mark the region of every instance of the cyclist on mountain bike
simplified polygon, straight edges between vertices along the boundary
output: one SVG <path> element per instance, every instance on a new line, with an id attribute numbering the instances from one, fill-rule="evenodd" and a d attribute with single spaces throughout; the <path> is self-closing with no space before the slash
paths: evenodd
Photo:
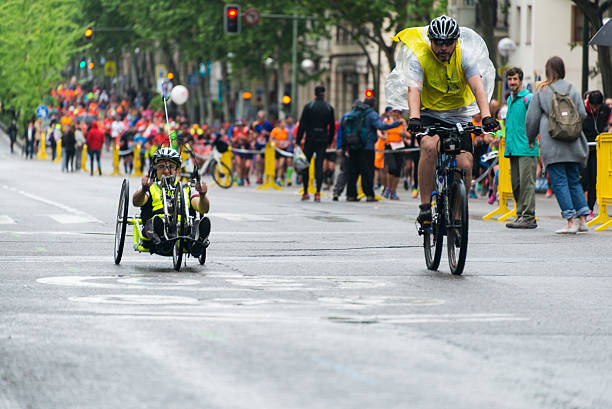
<path id="1" fill-rule="evenodd" d="M 141 218 L 143 225 L 143 235 L 149 239 L 154 246 L 152 250 L 159 249 L 163 251 L 169 247 L 163 244 L 168 243 L 165 226 L 166 222 L 163 217 L 164 212 L 161 183 L 164 176 L 170 185 L 177 184 L 181 165 L 181 158 L 177 151 L 168 147 L 164 147 L 155 151 L 152 161 L 152 172 L 142 178 L 140 187 L 133 195 L 133 205 L 141 208 Z M 206 217 L 202 217 L 200 221 L 194 222 L 191 235 L 193 240 L 190 251 L 194 257 L 199 257 L 208 245 L 208 236 L 210 232 L 210 220 Z M 207 197 L 207 184 L 203 181 L 197 181 L 195 185 L 196 192 L 191 192 L 187 186 L 191 212 L 196 210 L 203 214 L 208 212 L 210 207 L 209 199 Z"/>
<path id="2" fill-rule="evenodd" d="M 482 38 L 469 28 L 460 28 L 454 19 L 443 15 L 432 20 L 428 26 L 409 28 L 398 33 L 393 39 L 405 43 L 398 55 L 396 67 L 387 79 L 386 88 L 388 103 L 396 108 L 409 109 L 410 118 L 408 128 L 411 133 L 423 132 L 423 126 L 430 126 L 436 122 L 469 123 L 473 114 L 480 112 L 483 119 L 483 128 L 487 131 L 493 131 L 500 125 L 490 114 L 488 101 L 492 93 L 495 70 L 488 57 L 488 52 Z M 431 223 L 431 197 L 435 176 L 436 163 L 439 146 L 439 135 L 421 137 L 420 146 L 421 150 L 418 173 L 421 202 L 418 220 L 423 226 Z M 472 153 L 472 142 L 469 135 L 465 135 L 460 154 L 456 158 L 458 167 L 466 171 L 466 187 L 471 185 Z"/>

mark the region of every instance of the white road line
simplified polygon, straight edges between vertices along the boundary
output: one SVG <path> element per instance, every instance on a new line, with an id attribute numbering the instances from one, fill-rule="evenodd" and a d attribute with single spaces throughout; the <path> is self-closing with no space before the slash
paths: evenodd
<path id="1" fill-rule="evenodd" d="M 231 221 L 245 221 L 268 222 L 275 221 L 275 219 L 253 214 L 237 213 L 210 213 L 209 216 L 222 218 Z"/>
<path id="2" fill-rule="evenodd" d="M 84 212 L 55 201 L 20 190 L 14 187 L 10 187 L 6 185 L 1 186 L 7 190 L 17 193 L 34 200 L 60 209 L 72 214 L 77 215 L 88 217 L 92 220 L 98 223 L 103 223 L 103 222 Z"/>
<path id="3" fill-rule="evenodd" d="M 96 222 L 101 222 L 92 216 L 85 215 L 69 214 L 49 214 L 48 216 L 55 220 L 57 222 L 63 224 L 80 224 Z"/>
<path id="4" fill-rule="evenodd" d="M 0 215 L 0 224 L 16 224 L 16 223 L 12 218 L 7 215 Z"/>

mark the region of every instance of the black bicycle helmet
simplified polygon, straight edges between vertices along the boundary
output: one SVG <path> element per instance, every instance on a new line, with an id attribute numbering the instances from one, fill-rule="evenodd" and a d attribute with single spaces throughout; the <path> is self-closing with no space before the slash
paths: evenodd
<path id="1" fill-rule="evenodd" d="M 171 148 L 167 147 L 163 147 L 163 148 L 156 150 L 153 157 L 153 163 L 156 164 L 160 160 L 166 160 L 171 161 L 177 165 L 177 167 L 181 167 L 181 159 L 179 153 L 175 150 Z"/>
<path id="2" fill-rule="evenodd" d="M 459 26 L 453 18 L 443 15 L 432 20 L 429 25 L 428 30 L 428 37 L 432 40 L 456 40 L 460 35 L 460 31 Z"/>

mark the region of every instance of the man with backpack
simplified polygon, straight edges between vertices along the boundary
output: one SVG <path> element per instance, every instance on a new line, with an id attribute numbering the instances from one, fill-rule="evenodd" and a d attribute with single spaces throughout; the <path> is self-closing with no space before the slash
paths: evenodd
<path id="1" fill-rule="evenodd" d="M 300 145 L 305 134 L 305 143 L 303 151 L 309 163 L 314 154 L 316 154 L 314 163 L 315 169 L 315 176 L 316 192 L 314 196 L 314 202 L 320 202 L 320 194 L 323 177 L 323 161 L 325 157 L 326 148 L 332 143 L 335 131 L 334 110 L 324 99 L 325 95 L 325 88 L 320 85 L 315 87 L 315 99 L 305 105 L 299 121 L 299 125 L 296 138 L 296 143 Z M 308 192 L 309 176 L 309 171 L 307 167 L 302 173 L 302 178 L 304 189 L 302 197 L 303 201 L 311 199 Z"/>
<path id="2" fill-rule="evenodd" d="M 539 151 L 538 140 L 531 146 L 528 141 L 525 130 L 525 118 L 532 96 L 531 92 L 522 87 L 523 73 L 520 67 L 512 67 L 506 73 L 506 77 L 511 93 L 508 97 L 507 102 L 508 109 L 506 119 L 505 143 L 504 156 L 510 159 L 511 181 L 513 193 L 516 204 L 516 220 L 506 224 L 506 228 L 523 229 L 532 229 L 537 227 L 535 216 L 535 187 L 536 173 Z"/>
<path id="3" fill-rule="evenodd" d="M 357 179 L 360 174 L 362 188 L 368 202 L 377 202 L 373 188 L 375 143 L 378 137 L 377 130 L 385 130 L 397 127 L 401 124 L 397 121 L 385 124 L 374 109 L 376 102 L 375 97 L 369 97 L 364 100 L 364 103 L 356 107 L 342 119 L 342 148 L 348 155 L 347 172 L 347 201 L 358 201 L 357 194 Z"/>

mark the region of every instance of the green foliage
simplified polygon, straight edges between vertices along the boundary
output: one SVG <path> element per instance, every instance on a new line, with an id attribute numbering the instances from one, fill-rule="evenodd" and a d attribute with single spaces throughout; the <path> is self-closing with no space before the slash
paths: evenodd
<path id="1" fill-rule="evenodd" d="M 160 94 L 155 94 L 152 98 L 148 106 L 148 108 L 156 112 L 161 109 L 163 108 L 163 104 L 162 97 Z"/>
<path id="2" fill-rule="evenodd" d="M 52 82 L 60 80 L 60 74 L 74 53 L 80 50 L 79 41 L 83 33 L 83 28 L 78 23 L 80 19 L 80 2 L 76 0 L 3 0 L 0 6 L 0 73 L 4 86 L 0 88 L 0 97 L 4 102 L 4 109 L 12 109 L 20 114 L 20 121 L 24 122 L 34 115 L 35 109 L 50 91 Z"/>

